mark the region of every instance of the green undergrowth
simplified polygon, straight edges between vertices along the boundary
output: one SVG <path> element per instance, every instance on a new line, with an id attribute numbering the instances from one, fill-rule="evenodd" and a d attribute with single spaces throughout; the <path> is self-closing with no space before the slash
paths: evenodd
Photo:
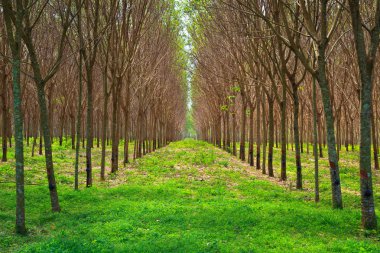
<path id="1" fill-rule="evenodd" d="M 350 146 L 348 152 L 343 146 L 340 152 L 339 163 L 342 193 L 344 206 L 360 208 L 360 187 L 359 164 L 359 148 L 357 145 L 353 151 Z M 304 144 L 303 153 L 301 153 L 301 159 L 303 183 L 304 190 L 308 191 L 311 198 L 313 198 L 313 194 L 315 187 L 314 159 L 313 152 L 313 147 L 309 144 L 309 153 L 306 144 Z M 323 150 L 323 158 L 319 157 L 319 176 L 321 201 L 327 204 L 331 203 L 331 186 L 329 166 L 327 149 L 327 145 Z M 288 187 L 294 190 L 296 186 L 296 169 L 295 152 L 290 143 L 288 146 L 286 159 L 287 175 L 287 183 Z M 276 178 L 280 178 L 281 158 L 281 148 L 274 148 L 273 158 L 274 174 Z M 380 204 L 380 172 L 373 169 L 373 184 L 375 196 L 375 202 Z M 254 168 L 257 168 L 256 158 Z M 262 149 L 261 150 L 261 160 L 263 156 Z M 246 157 L 248 153 L 248 149 L 246 149 Z M 256 146 L 254 146 L 255 153 L 256 155 Z"/>
<path id="2" fill-rule="evenodd" d="M 83 187 L 78 191 L 72 190 L 72 164 L 71 157 L 75 154 L 69 149 L 62 149 L 62 159 L 54 155 L 59 181 L 58 187 L 62 210 L 59 214 L 50 212 L 48 188 L 44 185 L 26 185 L 26 215 L 28 232 L 28 236 L 17 236 L 13 233 L 15 200 L 14 185 L 0 184 L 0 252 L 380 252 L 379 235 L 375 232 L 368 232 L 367 237 L 360 228 L 360 209 L 357 204 L 360 198 L 353 193 L 344 193 L 347 204 L 344 210 L 331 210 L 328 192 L 322 192 L 322 202 L 317 204 L 312 201 L 312 191 L 296 191 L 279 185 L 264 178 L 259 179 L 254 169 L 244 165 L 227 153 L 204 142 L 189 139 L 173 143 L 166 147 L 135 161 L 102 183 L 96 180 L 93 187 L 88 189 Z M 40 180 L 41 184 L 46 183 L 42 157 L 27 163 L 30 181 Z M 0 177 L 13 176 L 13 167 L 8 162 L 0 166 Z M 97 160 L 95 164 L 95 177 L 97 177 Z M 95 157 L 100 150 L 94 148 Z M 290 168 L 290 179 L 292 180 L 292 168 Z M 68 167 L 63 166 L 67 161 Z"/>

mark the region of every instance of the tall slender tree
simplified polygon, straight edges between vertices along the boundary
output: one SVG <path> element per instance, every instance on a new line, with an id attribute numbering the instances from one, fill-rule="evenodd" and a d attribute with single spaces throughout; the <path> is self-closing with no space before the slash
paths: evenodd
<path id="1" fill-rule="evenodd" d="M 361 196 L 362 218 L 362 224 L 365 229 L 377 229 L 377 221 L 375 211 L 372 181 L 371 154 L 371 126 L 374 127 L 374 122 L 371 122 L 373 112 L 372 108 L 373 72 L 380 39 L 380 1 L 378 0 L 368 6 L 369 8 L 374 9 L 373 25 L 367 28 L 368 24 L 362 18 L 361 10 L 362 4 L 358 1 L 348 0 L 349 4 L 356 51 L 361 83 L 361 87 L 360 100 L 361 104 L 360 109 L 360 186 Z M 370 41 L 366 43 L 364 27 L 368 33 Z"/>
<path id="2" fill-rule="evenodd" d="M 7 39 L 11 50 L 12 56 L 11 62 L 12 66 L 13 98 L 13 109 L 15 145 L 16 173 L 16 232 L 19 234 L 26 234 L 25 219 L 25 207 L 24 184 L 24 162 L 23 139 L 23 120 L 21 104 L 21 64 L 22 38 L 23 28 L 22 24 L 25 14 L 22 0 L 18 0 L 12 3 L 10 1 L 2 0 L 2 4 L 4 9 L 4 17 L 7 33 Z"/>

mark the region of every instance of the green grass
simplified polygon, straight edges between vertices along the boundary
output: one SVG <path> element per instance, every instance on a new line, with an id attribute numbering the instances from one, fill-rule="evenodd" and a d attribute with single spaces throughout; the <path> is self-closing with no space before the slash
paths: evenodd
<path id="1" fill-rule="evenodd" d="M 318 204 L 314 204 L 312 190 L 296 191 L 292 188 L 284 187 L 260 177 L 258 172 L 241 163 L 229 154 L 204 142 L 189 140 L 169 144 L 170 145 L 138 160 L 107 179 L 105 183 L 95 181 L 95 187 L 88 189 L 83 187 L 84 171 L 81 172 L 81 191 L 74 191 L 72 187 L 73 151 L 54 146 L 56 166 L 62 212 L 58 213 L 51 213 L 42 157 L 27 158 L 27 182 L 33 182 L 42 185 L 26 185 L 26 212 L 28 236 L 23 237 L 14 235 L 14 215 L 15 201 L 14 184 L 0 184 L 0 252 L 221 252 L 380 252 L 380 236 L 375 232 L 366 236 L 360 228 L 360 198 L 353 192 L 344 192 L 345 210 L 332 210 L 330 206 L 330 196 L 328 190 L 328 179 L 324 174 L 326 169 L 321 167 L 322 201 Z M 342 182 L 345 188 L 356 190 L 354 166 L 348 167 L 342 166 L 342 174 L 347 175 Z M 312 162 L 304 154 L 306 188 L 312 188 Z M 13 179 L 13 167 L 8 163 L 0 165 L 0 178 Z M 101 150 L 94 148 L 95 178 L 98 178 L 98 155 Z M 288 164 L 290 181 L 294 179 L 294 170 L 290 156 Z M 347 159 L 355 165 L 355 158 L 347 155 Z M 278 157 L 276 153 L 275 166 L 278 171 Z"/>
<path id="2" fill-rule="evenodd" d="M 351 151 L 351 145 L 349 151 L 346 151 L 344 146 L 340 152 L 340 156 L 339 163 L 343 201 L 344 206 L 360 208 L 360 198 L 354 197 L 355 195 L 360 196 L 359 159 L 359 148 L 357 145 L 354 151 Z M 304 153 L 301 153 L 303 182 L 303 186 L 304 190 L 308 191 L 311 198 L 313 196 L 315 178 L 314 169 L 314 164 L 313 147 L 309 145 L 309 153 L 307 153 L 307 146 L 305 143 L 304 148 Z M 320 189 L 321 201 L 328 205 L 331 201 L 331 186 L 329 166 L 327 148 L 327 147 L 323 149 L 323 158 L 319 158 L 319 167 Z M 296 173 L 295 152 L 291 149 L 291 145 L 289 145 L 287 151 L 287 175 L 288 179 L 286 183 L 288 188 L 295 189 L 296 185 Z M 281 158 L 281 149 L 280 148 L 274 148 L 274 154 L 273 159 L 274 173 L 276 178 L 280 178 Z M 373 170 L 373 182 L 375 197 L 375 202 L 380 204 L 380 172 Z M 246 158 L 248 153 L 248 142 L 246 148 Z M 256 145 L 254 148 L 256 154 Z"/>

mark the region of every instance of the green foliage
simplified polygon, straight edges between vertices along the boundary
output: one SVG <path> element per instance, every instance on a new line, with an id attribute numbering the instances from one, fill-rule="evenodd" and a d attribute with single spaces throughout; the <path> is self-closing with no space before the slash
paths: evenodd
<path id="1" fill-rule="evenodd" d="M 212 150 L 209 150 L 205 151 L 197 152 L 196 155 L 193 156 L 193 164 L 196 165 L 208 166 L 212 165 L 215 161 L 216 160 L 216 156 L 214 152 Z"/>
<path id="2" fill-rule="evenodd" d="M 237 96 L 229 96 L 227 97 L 230 102 L 233 102 L 236 97 Z"/>
<path id="3" fill-rule="evenodd" d="M 229 166 L 229 162 L 226 160 L 222 160 L 217 163 L 222 166 L 227 168 Z"/>
<path id="4" fill-rule="evenodd" d="M 235 92 L 236 93 L 240 92 L 241 90 L 239 86 L 234 86 L 230 87 L 231 91 Z"/>
<path id="5" fill-rule="evenodd" d="M 221 105 L 220 107 L 221 111 L 228 111 L 228 105 Z"/>

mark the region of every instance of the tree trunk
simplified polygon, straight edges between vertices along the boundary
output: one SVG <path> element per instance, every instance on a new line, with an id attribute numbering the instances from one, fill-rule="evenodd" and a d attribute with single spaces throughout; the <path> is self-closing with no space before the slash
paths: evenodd
<path id="1" fill-rule="evenodd" d="M 32 149 L 31 156 L 34 157 L 35 153 L 35 149 L 37 145 L 38 129 L 37 121 L 34 121 L 33 128 L 33 136 Z"/>
<path id="2" fill-rule="evenodd" d="M 63 140 L 64 124 L 64 115 L 62 115 L 59 128 L 60 128 L 59 131 L 59 146 L 62 146 L 63 144 Z"/>
<path id="3" fill-rule="evenodd" d="M 335 136 L 334 127 L 334 121 L 330 93 L 328 81 L 326 77 L 326 66 L 324 49 L 320 45 L 318 60 L 319 71 L 318 72 L 318 80 L 321 91 L 325 117 L 327 136 L 328 152 L 329 160 L 332 191 L 332 204 L 333 208 L 343 208 L 339 170 L 337 153 L 336 148 Z"/>
<path id="4" fill-rule="evenodd" d="M 254 126 L 253 115 L 254 109 L 251 105 L 250 110 L 250 114 L 249 133 L 249 162 L 250 166 L 254 166 L 254 153 L 253 149 L 254 149 L 253 145 L 254 139 Z"/>
<path id="5" fill-rule="evenodd" d="M 38 95 L 38 100 L 40 107 L 41 126 L 42 126 L 44 141 L 45 147 L 45 151 L 46 167 L 49 186 L 50 195 L 52 211 L 55 212 L 59 212 L 60 210 L 57 189 L 54 172 L 52 152 L 52 147 L 51 140 L 49 123 L 45 96 L 44 89 L 44 84 L 40 83 L 37 89 Z"/>
<path id="6" fill-rule="evenodd" d="M 261 147 L 261 127 L 260 129 L 261 124 L 260 120 L 261 116 L 261 109 L 260 111 L 261 105 L 260 107 L 261 101 L 260 86 L 257 86 L 256 92 L 257 94 L 257 112 L 256 119 L 257 121 L 256 128 L 256 169 L 259 170 L 261 169 L 260 159 Z"/>
<path id="7" fill-rule="evenodd" d="M 222 131 L 221 129 L 222 135 L 222 141 L 223 149 L 227 151 L 226 136 L 226 119 L 225 115 L 224 117 L 225 113 L 222 113 Z"/>
<path id="8" fill-rule="evenodd" d="M 97 132 L 97 136 L 96 138 L 97 142 L 96 147 L 99 148 L 100 146 L 100 128 L 99 117 L 96 118 L 98 118 L 97 122 L 98 121 L 96 125 Z"/>
<path id="9" fill-rule="evenodd" d="M 263 144 L 263 151 L 262 168 L 262 174 L 266 174 L 266 156 L 267 138 L 267 130 L 266 111 L 266 107 L 264 101 L 264 99 L 262 99 L 262 117 L 263 133 L 264 137 Z"/>
<path id="10" fill-rule="evenodd" d="M 317 114 L 316 93 L 316 82 L 314 77 L 313 79 L 313 102 L 312 100 L 313 106 L 313 149 L 314 161 L 315 181 L 315 190 L 314 188 L 315 194 L 315 202 L 319 202 L 320 199 L 319 194 L 319 175 L 318 146 L 317 148 L 318 143 L 318 139 L 317 118 Z"/>
<path id="11" fill-rule="evenodd" d="M 70 126 L 71 136 L 71 142 L 72 150 L 75 150 L 75 139 L 76 141 L 75 135 L 76 131 L 75 133 L 75 118 L 72 114 L 70 117 L 71 128 Z"/>
<path id="12" fill-rule="evenodd" d="M 268 174 L 270 177 L 274 177 L 273 168 L 273 157 L 274 137 L 274 101 L 268 98 L 269 112 L 269 141 L 268 160 Z"/>
<path id="13" fill-rule="evenodd" d="M 242 112 L 241 117 L 242 115 L 241 130 L 240 147 L 240 159 L 243 161 L 245 161 L 245 148 L 246 124 L 246 113 L 247 105 L 245 101 L 245 99 L 242 104 Z"/>
<path id="14" fill-rule="evenodd" d="M 296 84 L 292 84 L 293 91 L 294 107 L 293 127 L 294 133 L 294 139 L 296 158 L 297 177 L 296 184 L 296 188 L 298 189 L 302 189 L 302 168 L 301 164 L 300 147 L 299 126 L 299 119 L 298 121 L 299 115 L 299 105 L 298 88 Z"/>
<path id="15" fill-rule="evenodd" d="M 21 65 L 20 48 L 18 48 L 18 55 L 13 57 L 12 71 L 13 73 L 13 86 L 14 108 L 14 124 L 15 148 L 16 170 L 16 232 L 20 234 L 26 234 L 25 223 L 25 208 L 24 185 L 24 165 L 23 142 L 23 126 L 22 117 L 21 96 L 20 73 Z"/>
<path id="16" fill-rule="evenodd" d="M 319 152 L 319 157 L 322 158 L 323 158 L 323 153 L 322 138 L 323 138 L 322 131 L 322 121 L 321 123 L 322 118 L 321 114 L 318 113 L 317 119 L 318 129 L 318 138 L 319 136 L 318 140 Z"/>
<path id="17" fill-rule="evenodd" d="M 113 98 L 112 103 L 112 109 L 111 130 L 112 147 L 111 164 L 111 172 L 114 173 L 118 170 L 118 151 L 119 141 L 117 132 L 118 116 L 118 107 L 119 109 L 118 100 L 118 95 L 119 93 L 114 91 L 112 95 Z"/>
<path id="18" fill-rule="evenodd" d="M 340 149 L 341 135 L 341 126 L 340 124 L 341 118 L 339 110 L 336 114 L 336 121 L 337 137 L 337 158 L 339 162 L 340 153 Z"/>
<path id="19" fill-rule="evenodd" d="M 129 116 L 128 109 L 126 109 L 125 114 L 125 135 L 124 152 L 124 164 L 125 166 L 128 162 L 129 164 L 129 129 L 128 118 Z"/>
<path id="20" fill-rule="evenodd" d="M 374 113 L 372 109 L 371 115 L 371 119 L 372 125 L 371 130 L 372 128 L 372 139 L 373 145 L 374 163 L 374 168 L 375 170 L 379 170 L 379 166 L 378 151 L 378 145 L 376 135 L 376 127 Z"/>
<path id="21" fill-rule="evenodd" d="M 361 64 L 366 64 L 366 61 L 359 63 L 359 67 L 361 70 L 361 80 L 362 84 L 361 99 L 360 128 L 360 180 L 361 200 L 362 220 L 362 224 L 365 229 L 377 229 L 377 222 L 375 210 L 372 181 L 371 160 L 371 125 L 372 103 L 372 78 L 367 71 L 361 69 L 362 68 Z M 358 52 L 358 54 L 365 54 L 365 52 Z"/>
<path id="22" fill-rule="evenodd" d="M 39 155 L 43 155 L 43 137 L 41 124 L 40 122 L 39 133 Z"/>
<path id="23" fill-rule="evenodd" d="M 345 132 L 345 148 L 347 153 L 349 150 L 349 140 L 348 142 L 349 138 L 349 124 L 347 119 L 347 115 L 346 117 Z"/>
<path id="24" fill-rule="evenodd" d="M 221 138 L 222 133 L 221 124 L 222 120 L 220 119 L 222 118 L 220 114 L 217 119 L 216 126 L 216 139 L 217 145 L 220 149 L 222 146 Z"/>
<path id="25" fill-rule="evenodd" d="M 86 145 L 86 187 L 91 187 L 92 185 L 92 155 L 91 150 L 93 146 L 93 89 L 92 72 L 92 68 L 87 68 L 86 74 L 87 78 L 87 110 L 86 131 L 87 142 Z"/>
<path id="26" fill-rule="evenodd" d="M 81 110 L 82 104 L 82 100 L 83 90 L 82 86 L 83 72 L 82 74 L 83 64 L 82 53 L 79 53 L 79 70 L 78 68 L 79 73 L 78 94 L 77 112 L 76 133 L 76 138 L 75 159 L 75 168 L 74 175 L 75 179 L 74 184 L 74 189 L 78 191 L 79 185 L 79 154 L 80 150 L 81 134 L 81 128 L 82 114 Z"/>
<path id="27" fill-rule="evenodd" d="M 5 60 L 3 60 L 1 68 L 1 76 L 2 92 L 1 96 L 2 104 L 2 152 L 2 162 L 6 162 L 7 160 L 7 138 L 8 132 L 7 128 L 8 122 L 7 97 L 7 82 L 6 69 L 6 65 Z M 5 42 L 3 38 L 2 40 L 3 52 L 5 52 Z"/>
<path id="28" fill-rule="evenodd" d="M 54 134 L 53 130 L 54 126 L 53 121 L 54 109 L 53 102 L 54 84 L 53 82 L 48 90 L 47 88 L 48 93 L 47 93 L 46 99 L 48 103 L 47 106 L 47 114 L 49 115 L 48 120 L 50 135 L 52 145 L 54 142 Z"/>
<path id="29" fill-rule="evenodd" d="M 236 137 L 236 113 L 234 112 L 232 116 L 233 120 L 232 131 L 232 140 L 233 144 L 232 142 L 233 148 L 232 153 L 235 157 L 237 155 L 237 151 L 236 142 L 237 142 Z"/>
<path id="30" fill-rule="evenodd" d="M 360 179 L 361 201 L 362 224 L 365 229 L 377 229 L 377 221 L 376 217 L 372 181 L 371 154 L 371 129 L 373 116 L 372 109 L 372 79 L 374 63 L 378 49 L 379 41 L 380 26 L 378 22 L 380 11 L 380 3 L 377 1 L 376 8 L 376 19 L 374 28 L 370 32 L 370 42 L 368 55 L 367 53 L 364 33 L 362 27 L 362 19 L 360 13 L 360 2 L 351 0 L 349 2 L 351 13 L 352 24 L 359 69 L 361 84 L 361 90 L 360 97 L 361 101 L 360 112 Z"/>
<path id="31" fill-rule="evenodd" d="M 103 182 L 105 179 L 105 166 L 106 146 L 106 139 L 107 131 L 108 113 L 107 109 L 108 105 L 108 101 L 109 97 L 108 94 L 104 94 L 103 109 L 103 116 L 102 127 L 102 131 L 101 136 L 102 134 L 101 151 L 101 168 L 100 177 Z M 108 91 L 104 92 L 105 93 Z"/>
<path id="32" fill-rule="evenodd" d="M 32 151 L 31 156 L 34 157 L 35 153 L 35 148 L 37 144 L 37 133 L 36 131 L 34 138 L 33 136 Z"/>
<path id="33" fill-rule="evenodd" d="M 282 100 L 280 104 L 281 114 L 281 179 L 282 181 L 286 181 L 287 180 L 286 167 L 286 143 L 287 145 L 286 136 L 286 94 L 284 91 L 283 96 L 283 102 Z"/>
<path id="34" fill-rule="evenodd" d="M 311 124 L 309 120 L 308 123 L 308 127 L 306 133 L 306 152 L 307 154 L 311 153 L 309 151 L 309 140 L 310 140 L 313 133 L 310 130 L 311 126 L 310 126 Z M 309 135 L 310 133 L 310 137 L 309 139 Z M 316 130 L 317 132 L 317 129 Z"/>
<path id="35" fill-rule="evenodd" d="M 354 135 L 354 126 L 353 119 L 350 119 L 351 123 L 350 139 L 351 145 L 351 150 L 353 151 L 355 150 Z"/>
<path id="36" fill-rule="evenodd" d="M 82 128 L 81 132 L 82 130 L 81 138 L 82 136 L 82 148 L 85 149 L 85 135 L 86 137 L 85 130 L 85 121 L 83 121 L 82 124 L 81 128 Z"/>
<path id="37" fill-rule="evenodd" d="M 305 123 L 304 118 L 304 106 L 302 102 L 301 105 L 301 123 L 300 140 L 300 145 L 301 153 L 304 153 L 304 127 Z M 308 120 L 307 122 L 309 122 Z"/>
<path id="38" fill-rule="evenodd" d="M 42 78 L 40 65 L 37 59 L 36 52 L 32 40 L 31 34 L 27 33 L 23 38 L 29 53 L 30 58 L 34 76 L 33 78 L 37 89 L 37 93 L 38 101 L 40 112 L 40 118 L 41 126 L 43 134 L 45 147 L 45 152 L 46 168 L 49 186 L 50 195 L 52 210 L 54 212 L 60 211 L 57 189 L 54 173 L 53 161 L 52 152 L 52 138 L 50 130 L 51 130 L 49 123 L 50 123 L 49 116 L 52 117 L 52 115 L 48 115 L 48 109 L 46 103 L 46 99 L 45 90 L 46 83 Z M 49 109 L 52 111 L 52 105 Z"/>
<path id="39" fill-rule="evenodd" d="M 4 11 L 4 20 L 5 20 L 8 38 L 8 42 L 12 51 L 12 65 L 13 87 L 13 99 L 14 113 L 13 111 L 15 138 L 16 145 L 15 149 L 16 171 L 16 223 L 15 225 L 16 233 L 21 234 L 26 234 L 25 221 L 25 208 L 24 185 L 24 165 L 23 142 L 23 127 L 22 116 L 21 77 L 21 38 L 22 20 L 23 12 L 19 10 L 22 6 L 18 6 L 18 1 L 16 5 L 17 12 L 15 25 L 16 27 L 14 36 L 12 21 L 10 16 L 12 11 L 11 2 L 9 1 L 2 0 Z M 3 37 L 1 42 L 5 43 Z M 4 126 L 5 122 L 3 122 Z"/>
<path id="40" fill-rule="evenodd" d="M 227 152 L 231 153 L 231 145 L 230 128 L 230 114 L 228 110 L 226 113 L 226 138 Z"/>

